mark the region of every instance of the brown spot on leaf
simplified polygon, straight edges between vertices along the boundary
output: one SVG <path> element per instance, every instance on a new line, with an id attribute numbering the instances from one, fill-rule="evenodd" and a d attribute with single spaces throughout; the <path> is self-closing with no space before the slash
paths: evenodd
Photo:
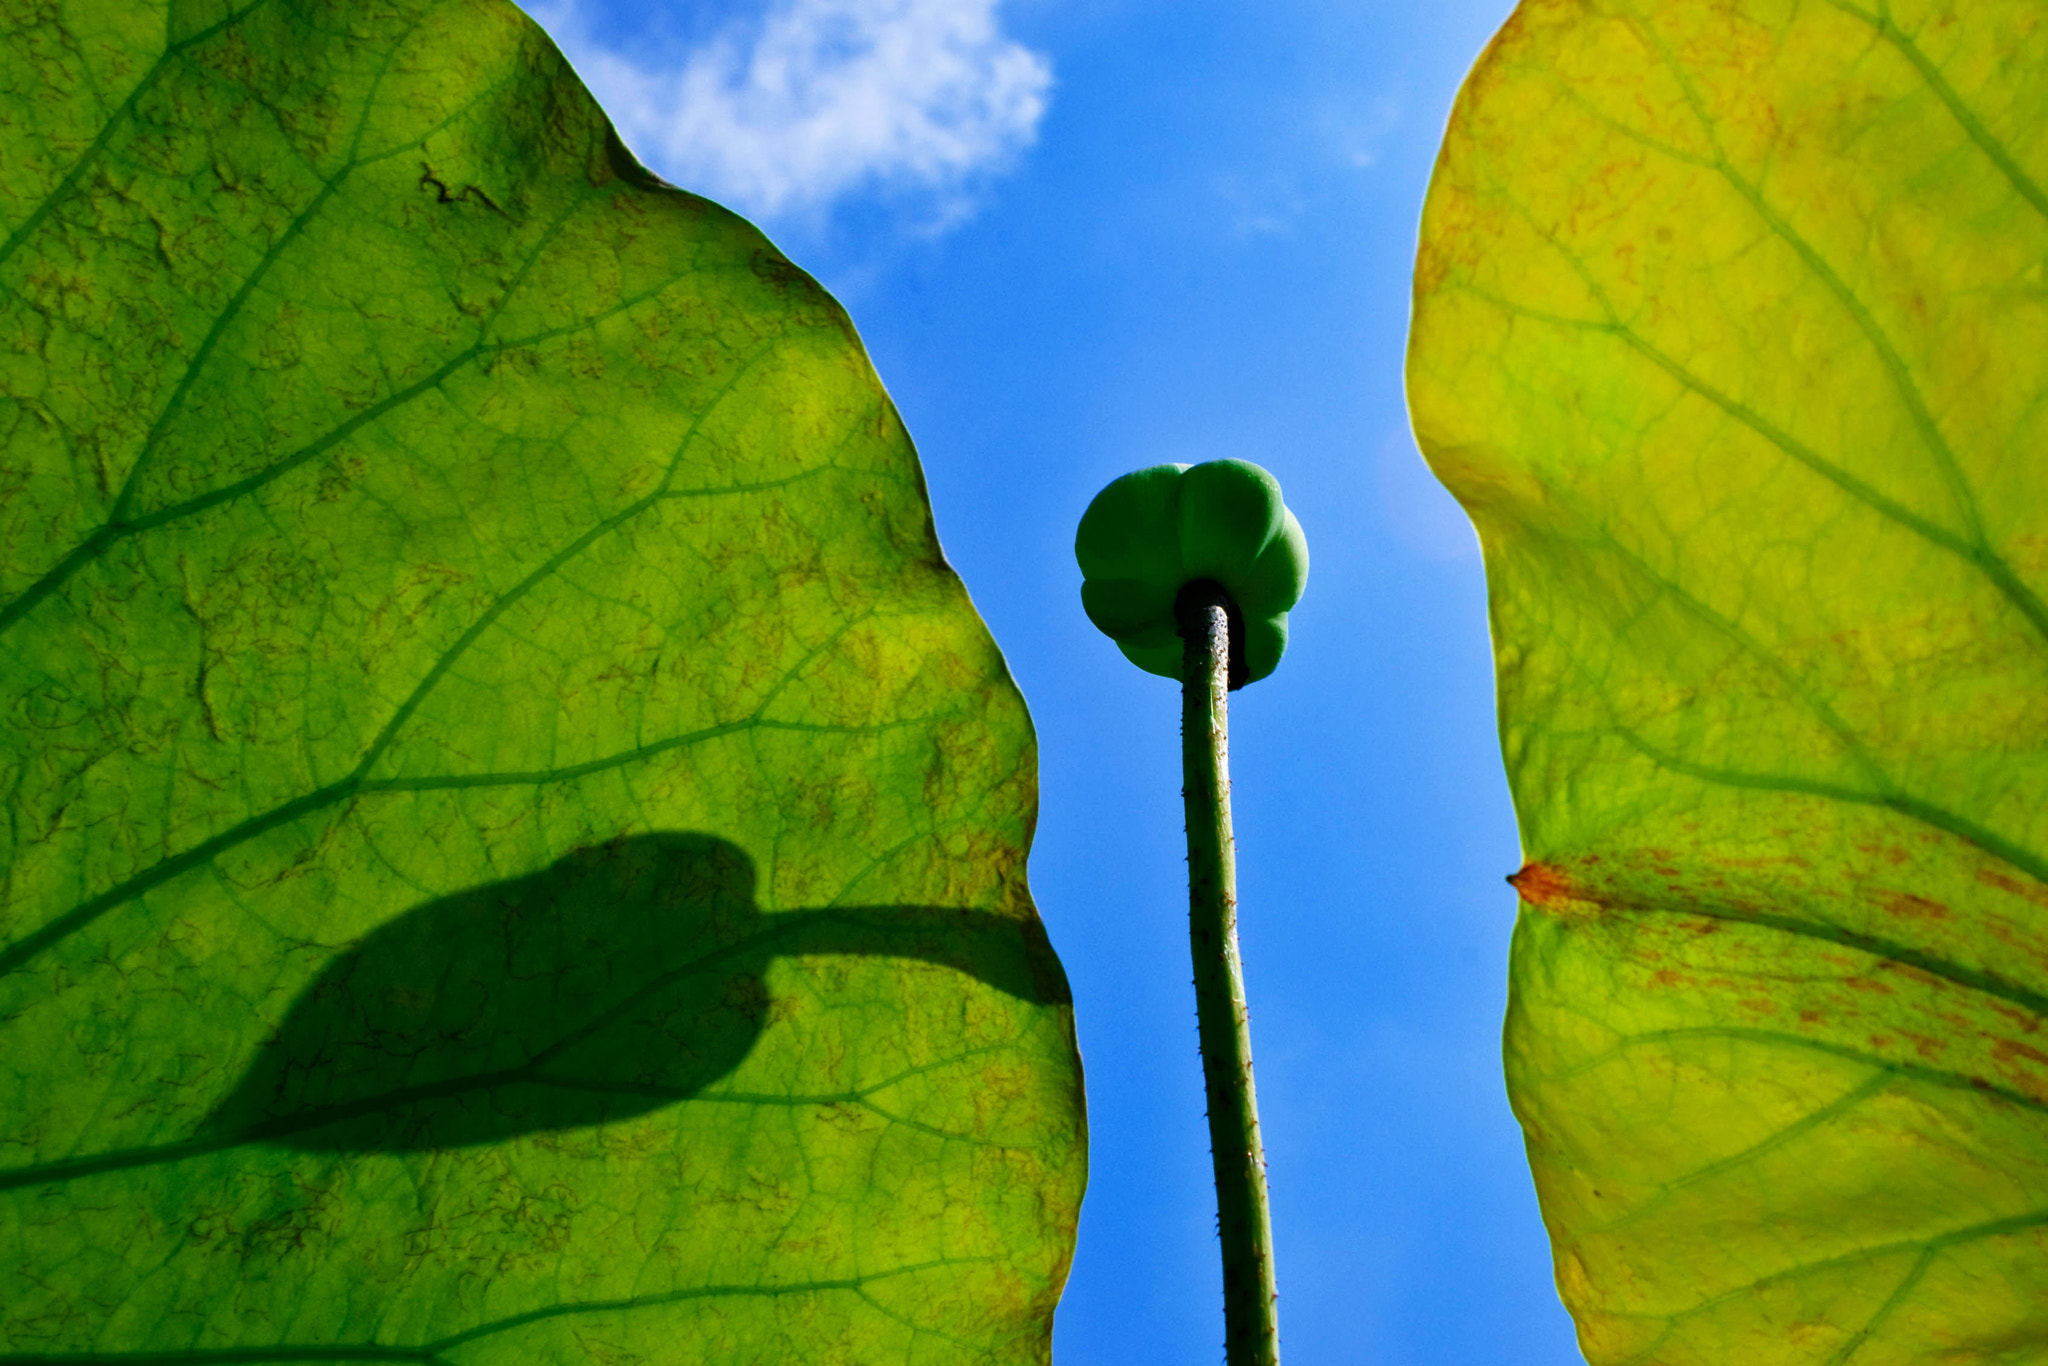
<path id="1" fill-rule="evenodd" d="M 1553 866 L 1539 863 L 1529 863 L 1506 880 L 1514 886 L 1523 901 L 1536 909 L 1556 911 L 1565 909 L 1575 898 L 1573 886 L 1562 871 Z"/>
<path id="2" fill-rule="evenodd" d="M 1989 1001 L 1988 1006 L 1996 1014 L 2006 1021 L 2008 1025 L 2027 1033 L 2038 1033 L 2041 1023 L 2039 1016 L 2031 1012 Z"/>
<path id="3" fill-rule="evenodd" d="M 2048 1064 L 2048 1053 L 2010 1039 L 2002 1039 L 1993 1044 L 1993 1055 L 1999 1062 L 2008 1062 L 2017 1057 L 2036 1063 Z"/>
<path id="4" fill-rule="evenodd" d="M 1910 893 L 1878 893 L 1878 900 L 1890 914 L 1903 919 L 1914 920 L 1929 919 L 1938 920 L 1947 919 L 1951 914 L 1947 905 Z"/>
<path id="5" fill-rule="evenodd" d="M 2037 883 L 2025 882 L 1990 869 L 1979 869 L 1975 876 L 1978 882 L 2021 898 L 2039 906 L 2048 907 L 2048 891 Z"/>
<path id="6" fill-rule="evenodd" d="M 1939 1040 L 1930 1036 L 1914 1033 L 1905 1033 L 1901 1036 L 1910 1043 L 1921 1058 L 1931 1061 L 1937 1059 L 1945 1049 L 1945 1045 Z"/>

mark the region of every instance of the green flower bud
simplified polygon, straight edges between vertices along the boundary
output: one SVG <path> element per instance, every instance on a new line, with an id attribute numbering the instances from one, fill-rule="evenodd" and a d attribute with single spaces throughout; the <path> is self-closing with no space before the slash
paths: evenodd
<path id="1" fill-rule="evenodd" d="M 1261 680 L 1275 669 L 1287 644 L 1286 615 L 1302 595 L 1308 567 L 1305 539 L 1273 476 L 1250 462 L 1231 459 L 1195 465 L 1160 465 L 1128 473 L 1109 484 L 1091 501 L 1077 532 L 1075 552 L 1084 577 L 1081 600 L 1089 617 L 1140 669 L 1180 679 L 1184 652 L 1175 617 L 1176 598 L 1186 584 L 1207 579 L 1221 586 L 1231 601 L 1233 647 L 1242 650 L 1245 682 Z"/>

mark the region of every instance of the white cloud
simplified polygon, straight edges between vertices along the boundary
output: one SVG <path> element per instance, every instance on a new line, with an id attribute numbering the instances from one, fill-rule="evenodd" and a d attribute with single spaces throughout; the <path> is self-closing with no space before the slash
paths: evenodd
<path id="1" fill-rule="evenodd" d="M 1377 96 L 1361 108 L 1353 106 L 1325 108 L 1320 119 L 1324 138 L 1334 146 L 1342 162 L 1353 169 L 1369 169 L 1377 163 L 1382 145 L 1401 124 L 1403 117 L 1403 100 L 1390 93 Z"/>
<path id="2" fill-rule="evenodd" d="M 876 188 L 934 191 L 946 216 L 957 214 L 963 189 L 976 173 L 1000 164 L 1033 141 L 1052 82 L 1048 61 L 1005 35 L 996 16 L 997 0 L 770 0 L 756 16 L 731 22 L 670 65 L 660 66 L 595 41 L 571 0 L 535 9 L 614 120 L 627 144 L 665 178 L 761 217 L 818 209 L 853 191 Z"/>

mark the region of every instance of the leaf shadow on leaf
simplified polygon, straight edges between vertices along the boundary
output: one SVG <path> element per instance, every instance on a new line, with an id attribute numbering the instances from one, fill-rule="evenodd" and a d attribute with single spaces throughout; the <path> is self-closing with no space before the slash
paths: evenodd
<path id="1" fill-rule="evenodd" d="M 305 990 L 203 1130 L 215 1137 L 319 1151 L 409 1151 L 461 1147 L 631 1118 L 692 1097 L 739 1066 L 773 1021 L 765 971 L 777 956 L 838 954 L 914 960 L 947 966 L 1023 1001 L 1066 1004 L 1072 998 L 1039 921 L 959 908 L 911 905 L 836 907 L 764 915 L 756 906 L 753 861 L 731 842 L 702 833 L 662 832 L 576 850 L 539 873 L 483 885 L 424 903 L 379 928 L 333 960 Z"/>

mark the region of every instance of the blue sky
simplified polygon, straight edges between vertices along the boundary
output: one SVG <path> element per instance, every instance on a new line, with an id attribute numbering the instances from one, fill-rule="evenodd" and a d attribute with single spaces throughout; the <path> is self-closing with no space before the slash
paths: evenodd
<path id="1" fill-rule="evenodd" d="M 1518 847 L 1496 747 L 1481 565 L 1469 525 L 1424 469 L 1408 432 L 1400 382 L 1414 236 L 1427 176 L 1458 80 L 1509 9 L 1506 0 L 1209 3 L 1205 0 L 652 0 L 558 0 L 532 5 L 654 170 L 747 213 L 846 303 L 919 445 L 943 542 L 1024 688 L 1040 737 L 1042 813 L 1030 866 L 1034 893 L 1073 983 L 1091 1107 L 1091 1184 L 1054 1348 L 1060 1366 L 1220 1361 L 1219 1274 L 1186 942 L 1175 685 L 1131 668 L 1081 615 L 1071 535 L 1090 496 L 1118 473 L 1159 461 L 1246 457 L 1276 472 L 1308 535 L 1314 568 L 1279 672 L 1233 698 L 1233 756 L 1245 955 L 1276 1226 L 1283 1344 L 1288 1363 L 1577 1363 L 1501 1077 L 1498 1047 Z"/>

